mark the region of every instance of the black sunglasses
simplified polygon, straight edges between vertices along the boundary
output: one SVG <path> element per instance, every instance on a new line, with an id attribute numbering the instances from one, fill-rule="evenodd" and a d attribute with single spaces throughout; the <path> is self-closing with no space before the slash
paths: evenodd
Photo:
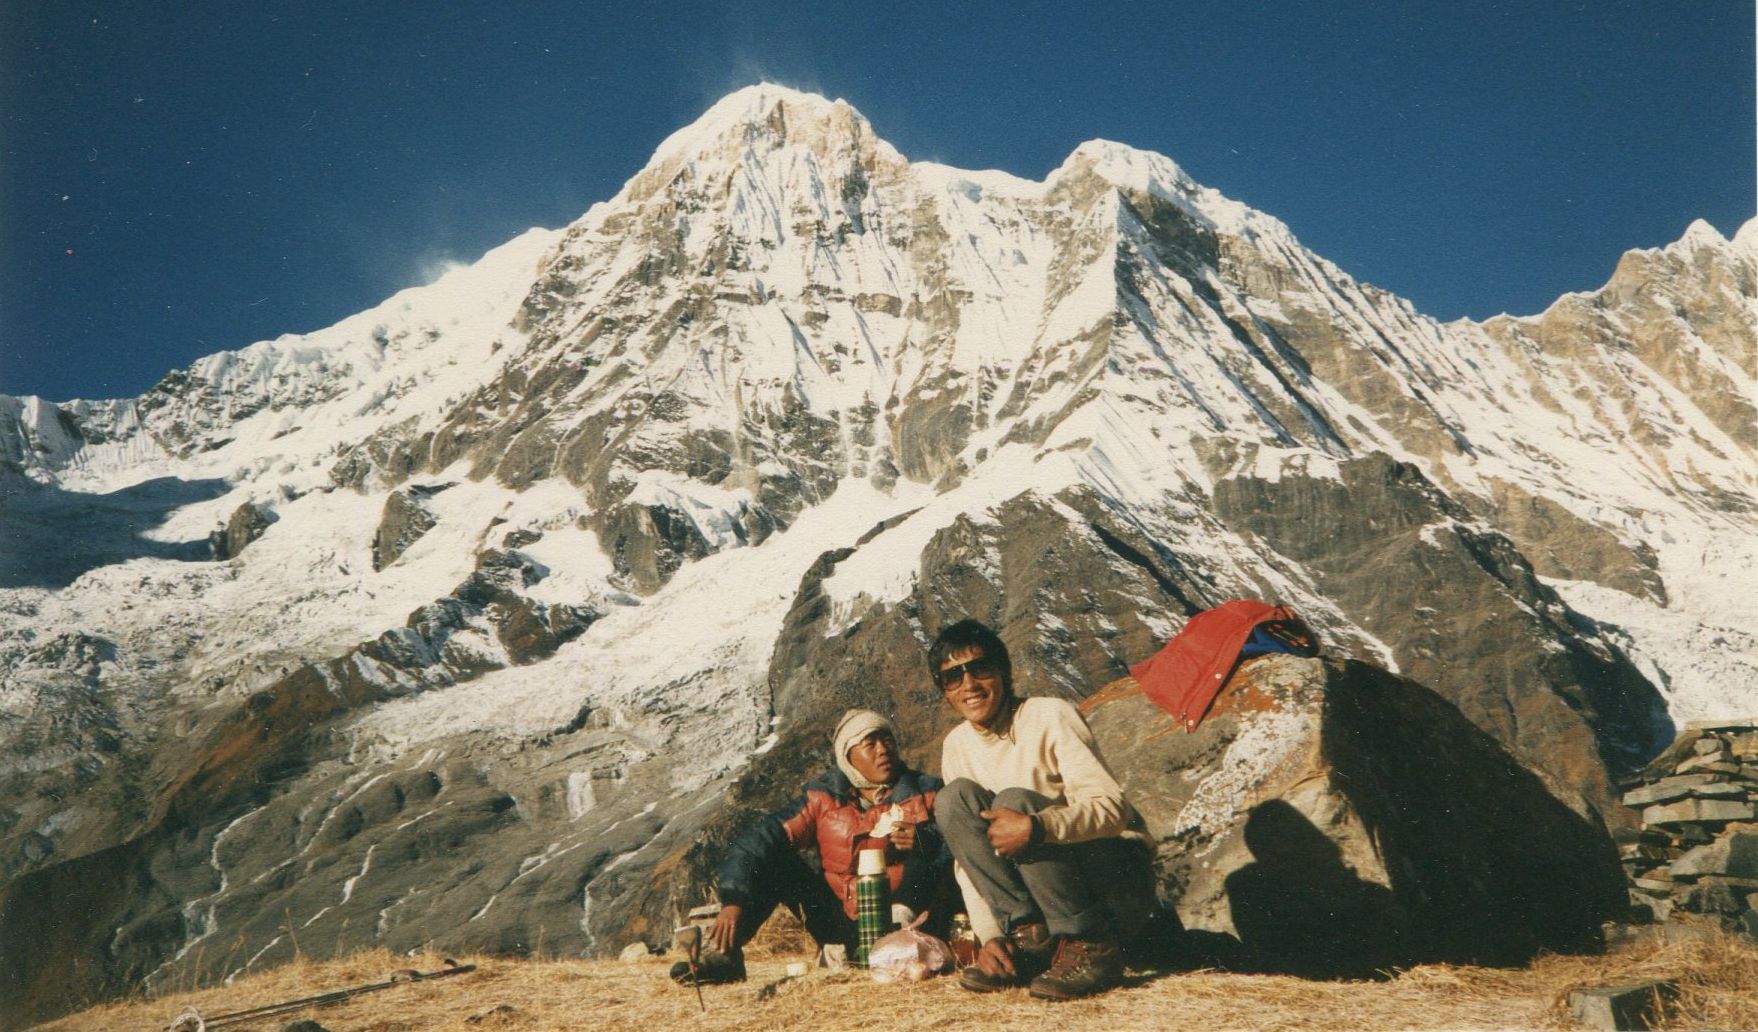
<path id="1" fill-rule="evenodd" d="M 956 687 L 963 682 L 966 673 L 979 680 L 987 680 L 999 677 L 1001 671 L 1000 664 L 983 656 L 963 663 L 938 670 L 938 680 L 943 692 Z"/>

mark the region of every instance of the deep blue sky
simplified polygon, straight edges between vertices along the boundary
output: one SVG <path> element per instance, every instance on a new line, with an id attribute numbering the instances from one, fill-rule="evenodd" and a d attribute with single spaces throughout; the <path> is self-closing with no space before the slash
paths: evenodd
<path id="1" fill-rule="evenodd" d="M 1729 236 L 1754 212 L 1754 16 L 1752 0 L 1407 3 L 1397 2 L 970 3 L 827 0 L 805 3 L 530 3 L 8 0 L 0 19 L 0 391 L 62 398 L 132 396 L 199 355 L 327 325 L 421 280 L 442 260 L 469 260 L 532 225 L 562 226 L 617 190 L 662 139 L 730 90 L 764 78 L 850 100 L 905 156 L 1040 178 L 1084 139 L 1106 137 L 1170 155 L 1199 181 L 1286 221 L 1307 246 L 1440 318 L 1539 311 L 1562 292 L 1599 287 L 1625 249 L 1669 243 L 1699 216 Z"/>

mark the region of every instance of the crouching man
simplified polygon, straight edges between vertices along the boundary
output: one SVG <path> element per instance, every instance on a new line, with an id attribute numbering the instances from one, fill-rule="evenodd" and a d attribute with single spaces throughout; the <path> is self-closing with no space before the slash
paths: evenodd
<path id="1" fill-rule="evenodd" d="M 987 992 L 1029 985 L 1032 997 L 1061 1001 L 1102 992 L 1121 983 L 1120 940 L 1144 925 L 1157 904 L 1145 826 L 1098 752 L 1093 735 L 1075 706 L 1061 699 L 1016 697 L 1007 649 L 993 630 L 971 619 L 946 627 L 931 646 L 928 665 L 946 699 L 964 720 L 943 741 L 942 774 L 948 781 L 936 799 L 936 818 L 956 861 L 957 879 L 980 946 L 976 964 L 961 971 L 960 984 L 970 991 Z"/>
<path id="2" fill-rule="evenodd" d="M 864 848 L 885 848 L 892 901 L 919 913 L 932 910 L 929 925 L 945 927 L 956 891 L 951 878 L 952 858 L 934 822 L 933 807 L 942 780 L 910 769 L 901 759 L 895 727 L 884 716 L 868 710 L 850 710 L 842 717 L 832 735 L 836 768 L 807 783 L 792 804 L 763 818 L 733 841 L 718 873 L 719 917 L 706 933 L 706 946 L 696 971 L 703 984 L 741 981 L 746 977 L 742 949 L 779 904 L 796 912 L 819 944 L 843 944 L 853 957 L 857 936 L 854 883 L 857 853 Z M 821 876 L 811 871 L 798 852 L 815 846 L 822 865 Z M 681 961 L 670 970 L 675 981 L 690 982 L 689 963 Z"/>

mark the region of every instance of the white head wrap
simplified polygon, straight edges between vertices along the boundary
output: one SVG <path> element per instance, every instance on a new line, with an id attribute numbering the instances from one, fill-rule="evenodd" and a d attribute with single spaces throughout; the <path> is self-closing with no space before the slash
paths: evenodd
<path id="1" fill-rule="evenodd" d="M 873 789 L 881 786 L 862 776 L 848 760 L 848 752 L 868 736 L 882 730 L 890 733 L 894 740 L 898 737 L 891 721 L 875 711 L 861 709 L 851 709 L 842 716 L 833 733 L 833 747 L 838 767 L 857 789 Z"/>

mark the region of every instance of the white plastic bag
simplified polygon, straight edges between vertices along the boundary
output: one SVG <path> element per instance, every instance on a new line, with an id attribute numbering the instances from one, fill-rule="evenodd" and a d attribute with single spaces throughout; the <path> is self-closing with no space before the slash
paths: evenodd
<path id="1" fill-rule="evenodd" d="M 919 981 L 953 969 L 954 959 L 950 944 L 918 928 L 928 915 L 924 913 L 908 926 L 880 938 L 869 951 L 868 963 L 873 981 L 884 984 L 905 981 Z"/>

